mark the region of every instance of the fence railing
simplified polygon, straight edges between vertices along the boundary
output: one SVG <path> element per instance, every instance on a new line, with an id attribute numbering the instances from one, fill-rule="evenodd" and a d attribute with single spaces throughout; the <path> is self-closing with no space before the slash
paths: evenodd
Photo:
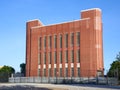
<path id="1" fill-rule="evenodd" d="M 61 84 L 78 84 L 83 83 L 84 84 L 85 83 L 98 84 L 102 84 L 117 85 L 118 83 L 118 82 L 117 78 L 113 78 L 99 77 L 93 78 L 79 77 L 71 77 L 73 78 L 69 77 L 64 77 L 66 78 L 60 77 L 11 77 L 10 79 L 9 77 L 9 82 L 12 83 L 52 83 L 56 84 L 54 83 Z"/>
<path id="2" fill-rule="evenodd" d="M 10 74 L 6 72 L 0 72 L 0 84 L 1 82 L 5 83 L 3 82 L 8 82 L 10 80 L 8 80 L 10 76 Z"/>

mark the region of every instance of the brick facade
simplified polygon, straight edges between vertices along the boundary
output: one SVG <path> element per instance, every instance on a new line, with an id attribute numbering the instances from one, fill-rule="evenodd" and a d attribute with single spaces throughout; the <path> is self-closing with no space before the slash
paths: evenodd
<path id="1" fill-rule="evenodd" d="M 79 20 L 57 24 L 45 26 L 38 20 L 35 20 L 27 22 L 26 29 L 26 76 L 30 76 L 53 77 L 57 76 L 60 77 L 79 77 L 77 76 L 86 77 L 94 77 L 99 74 L 103 74 L 104 69 L 103 68 L 103 50 L 102 31 L 102 30 L 101 10 L 97 8 L 96 8 L 94 9 L 85 10 L 81 11 L 81 19 Z"/>

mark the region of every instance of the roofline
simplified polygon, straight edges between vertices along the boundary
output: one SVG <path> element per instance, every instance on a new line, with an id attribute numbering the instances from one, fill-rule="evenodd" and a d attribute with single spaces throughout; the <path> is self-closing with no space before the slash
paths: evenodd
<path id="1" fill-rule="evenodd" d="M 84 12 L 93 10 L 97 10 L 101 11 L 101 9 L 99 8 L 90 8 L 92 9 L 81 10 L 81 12 Z"/>
<path id="2" fill-rule="evenodd" d="M 87 20 L 91 18 L 84 18 L 82 19 L 81 19 L 70 21 L 59 23 L 46 25 L 42 26 L 38 26 L 32 27 L 30 28 L 37 28 L 41 27 L 50 26 L 62 24 L 73 22 L 78 21 Z"/>
<path id="3" fill-rule="evenodd" d="M 39 19 L 35 19 L 31 20 L 29 20 L 26 22 L 38 21 L 40 22 Z"/>
<path id="4" fill-rule="evenodd" d="M 32 19 L 34 20 L 30 20 L 25 23 L 28 23 L 33 21 L 37 21 L 43 26 L 45 25 L 38 19 Z"/>

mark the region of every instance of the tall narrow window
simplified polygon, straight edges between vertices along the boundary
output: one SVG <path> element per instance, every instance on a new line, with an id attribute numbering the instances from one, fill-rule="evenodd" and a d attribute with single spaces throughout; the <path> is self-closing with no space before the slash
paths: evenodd
<path id="1" fill-rule="evenodd" d="M 65 68 L 65 76 L 68 77 L 68 68 Z"/>
<path id="2" fill-rule="evenodd" d="M 80 67 L 78 67 L 78 77 L 80 77 Z"/>
<path id="3" fill-rule="evenodd" d="M 54 55 L 54 62 L 56 65 L 57 61 L 57 54 L 55 50 Z"/>
<path id="4" fill-rule="evenodd" d="M 38 76 L 40 76 L 40 69 L 38 69 Z"/>
<path id="5" fill-rule="evenodd" d="M 52 36 L 50 36 L 50 48 L 52 48 Z"/>
<path id="6" fill-rule="evenodd" d="M 62 63 L 62 52 L 61 50 L 59 54 L 60 56 L 60 63 Z"/>
<path id="7" fill-rule="evenodd" d="M 60 48 L 62 48 L 62 35 L 60 35 Z"/>
<path id="8" fill-rule="evenodd" d="M 46 48 L 46 35 L 44 38 L 44 48 Z"/>
<path id="9" fill-rule="evenodd" d="M 52 76 L 51 73 L 51 68 L 49 68 L 49 76 L 51 77 Z"/>
<path id="10" fill-rule="evenodd" d="M 41 50 L 41 37 L 40 37 L 38 42 L 39 44 L 39 45 L 38 49 Z"/>
<path id="11" fill-rule="evenodd" d="M 50 49 L 52 45 L 50 44 L 52 44 L 51 40 L 52 42 L 52 37 L 50 35 L 48 38 L 48 46 Z"/>
<path id="12" fill-rule="evenodd" d="M 50 51 L 48 54 L 49 65 L 50 63 L 51 65 L 52 56 L 50 55 L 52 55 Z"/>
<path id="13" fill-rule="evenodd" d="M 71 68 L 71 72 L 73 78 L 74 76 L 74 68 Z"/>
<path id="14" fill-rule="evenodd" d="M 48 36 L 48 46 L 50 49 L 50 36 Z"/>
<path id="15" fill-rule="evenodd" d="M 50 63 L 50 52 L 48 52 L 48 63 Z"/>
<path id="16" fill-rule="evenodd" d="M 50 62 L 50 52 L 48 52 L 48 65 Z"/>
<path id="17" fill-rule="evenodd" d="M 44 69 L 44 78 L 46 75 L 46 69 Z"/>
<path id="18" fill-rule="evenodd" d="M 71 62 L 74 63 L 74 52 L 75 51 L 71 50 Z"/>
<path id="19" fill-rule="evenodd" d="M 77 52 L 77 62 L 80 63 L 80 49 L 78 49 Z"/>
<path id="20" fill-rule="evenodd" d="M 71 46 L 75 45 L 74 44 L 74 33 L 71 33 Z"/>
<path id="21" fill-rule="evenodd" d="M 48 72 L 48 76 L 51 76 L 51 69 L 49 67 Z"/>
<path id="22" fill-rule="evenodd" d="M 68 51 L 69 50 L 65 51 L 65 62 L 68 63 Z"/>
<path id="23" fill-rule="evenodd" d="M 56 76 L 56 68 L 54 68 L 54 76 Z"/>
<path id="24" fill-rule="evenodd" d="M 65 45 L 67 49 L 68 46 L 68 34 L 65 34 Z"/>
<path id="25" fill-rule="evenodd" d="M 55 35 L 54 38 L 54 48 L 57 48 L 57 35 Z"/>
<path id="26" fill-rule="evenodd" d="M 62 68 L 60 68 L 60 77 L 62 77 Z"/>
<path id="27" fill-rule="evenodd" d="M 52 53 L 50 51 L 50 65 L 52 62 Z"/>
<path id="28" fill-rule="evenodd" d="M 41 64 L 41 53 L 39 53 L 38 56 L 38 64 Z"/>
<path id="29" fill-rule="evenodd" d="M 81 45 L 80 44 L 80 32 L 78 32 L 76 33 L 77 41 L 77 46 Z"/>
<path id="30" fill-rule="evenodd" d="M 44 64 L 46 64 L 46 52 L 44 52 Z"/>

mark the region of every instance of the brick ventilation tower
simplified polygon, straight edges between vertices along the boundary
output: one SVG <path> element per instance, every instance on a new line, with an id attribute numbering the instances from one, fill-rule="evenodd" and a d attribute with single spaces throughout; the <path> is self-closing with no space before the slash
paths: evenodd
<path id="1" fill-rule="evenodd" d="M 94 9 L 90 9 L 81 11 L 81 18 L 82 19 L 73 21 L 45 26 L 38 20 L 35 20 L 27 22 L 26 29 L 26 76 L 29 77 L 33 76 L 48 77 L 94 77 L 99 75 L 103 75 L 104 70 L 103 61 L 103 50 L 102 31 L 102 30 L 101 9 L 95 8 Z"/>

